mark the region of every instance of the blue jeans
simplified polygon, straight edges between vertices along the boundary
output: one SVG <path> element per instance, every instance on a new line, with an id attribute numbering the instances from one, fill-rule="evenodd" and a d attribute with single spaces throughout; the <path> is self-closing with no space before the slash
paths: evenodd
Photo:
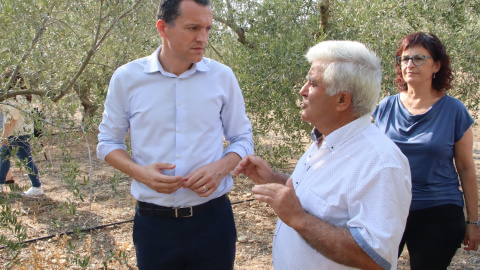
<path id="1" fill-rule="evenodd" d="M 10 168 L 10 159 L 12 152 L 16 152 L 17 157 L 21 160 L 26 162 L 25 168 L 31 181 L 33 187 L 41 187 L 38 170 L 36 166 L 33 161 L 32 156 L 31 149 L 28 141 L 30 140 L 30 135 L 22 135 L 17 137 L 11 136 L 8 138 L 9 142 L 9 146 L 2 145 L 0 149 L 0 184 L 4 184 L 6 180 L 6 176 Z"/>
<path id="2" fill-rule="evenodd" d="M 133 239 L 136 250 L 137 265 L 140 270 L 232 270 L 234 265 L 236 242 L 236 231 L 231 203 L 228 199 L 221 204 L 198 216 L 194 213 L 192 217 L 178 218 L 143 216 L 138 212 L 138 204 L 134 220 Z"/>

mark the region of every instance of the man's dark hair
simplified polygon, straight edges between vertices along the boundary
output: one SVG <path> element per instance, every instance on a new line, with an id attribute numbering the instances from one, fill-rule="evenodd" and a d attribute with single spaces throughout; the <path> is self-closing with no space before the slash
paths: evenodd
<path id="1" fill-rule="evenodd" d="M 163 19 L 168 25 L 173 25 L 176 18 L 180 17 L 180 12 L 179 7 L 181 2 L 183 1 L 187 1 L 188 0 L 160 0 L 159 6 L 157 14 L 157 20 Z M 189 1 L 193 1 L 198 4 L 204 6 L 209 6 L 211 1 L 207 0 L 189 0 Z"/>

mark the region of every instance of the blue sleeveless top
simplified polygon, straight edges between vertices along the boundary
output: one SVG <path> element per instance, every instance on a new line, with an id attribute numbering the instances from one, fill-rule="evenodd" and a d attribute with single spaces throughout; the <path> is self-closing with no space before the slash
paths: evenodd
<path id="1" fill-rule="evenodd" d="M 387 97 L 382 100 L 372 115 L 375 125 L 397 144 L 409 161 L 412 177 L 412 202 L 410 210 L 423 209 L 445 204 L 455 204 L 463 207 L 464 203 L 462 194 L 459 189 L 460 183 L 454 163 L 454 144 L 461 139 L 466 131 L 474 122 L 463 103 L 457 99 L 447 95 L 438 100 L 426 113 L 418 115 L 411 115 L 401 102 L 399 94 Z"/>

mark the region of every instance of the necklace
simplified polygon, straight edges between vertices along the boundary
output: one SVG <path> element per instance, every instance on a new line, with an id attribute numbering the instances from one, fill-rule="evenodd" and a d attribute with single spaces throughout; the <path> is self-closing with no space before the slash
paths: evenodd
<path id="1" fill-rule="evenodd" d="M 417 94 L 417 104 L 413 105 L 414 100 L 413 95 L 410 101 L 407 93 L 402 94 L 403 98 L 402 102 L 409 111 L 415 109 L 417 112 L 426 111 L 436 102 L 446 94 L 442 92 L 443 93 L 433 93 L 433 94 L 429 96 L 424 94 L 423 98 L 419 98 Z"/>
<path id="2" fill-rule="evenodd" d="M 403 93 L 404 105 L 406 105 L 405 108 L 406 106 L 408 110 L 418 109 L 422 107 L 420 106 L 426 104 L 422 100 L 417 98 L 417 104 L 414 105 L 413 103 L 415 99 L 412 95 L 412 97 L 409 101 L 409 97 L 407 93 Z"/>
<path id="3" fill-rule="evenodd" d="M 417 107 L 417 106 L 412 105 L 413 101 L 409 101 L 408 97 L 405 93 L 404 98 L 404 99 L 406 103 L 409 110 L 411 110 Z"/>

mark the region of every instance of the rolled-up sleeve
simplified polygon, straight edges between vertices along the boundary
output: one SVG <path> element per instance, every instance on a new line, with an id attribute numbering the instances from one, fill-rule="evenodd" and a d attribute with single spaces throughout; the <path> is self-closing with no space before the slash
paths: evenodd
<path id="1" fill-rule="evenodd" d="M 125 101 L 125 97 L 126 93 L 122 87 L 121 74 L 120 76 L 121 70 L 117 70 L 112 76 L 109 87 L 105 103 L 105 108 L 103 114 L 103 118 L 99 128 L 97 151 L 97 157 L 104 161 L 107 154 L 117 149 L 121 149 L 126 150 L 125 140 L 125 136 L 128 131 L 129 125 L 129 118 Z"/>
<path id="2" fill-rule="evenodd" d="M 378 264 L 385 269 L 390 269 L 397 256 L 399 244 L 405 228 L 406 220 L 411 199 L 411 184 L 409 174 L 405 174 L 405 169 L 398 167 L 386 167 L 372 173 L 371 180 L 364 185 L 356 188 L 355 196 L 349 196 L 349 213 L 352 218 L 346 223 L 353 237 L 361 248 Z"/>

